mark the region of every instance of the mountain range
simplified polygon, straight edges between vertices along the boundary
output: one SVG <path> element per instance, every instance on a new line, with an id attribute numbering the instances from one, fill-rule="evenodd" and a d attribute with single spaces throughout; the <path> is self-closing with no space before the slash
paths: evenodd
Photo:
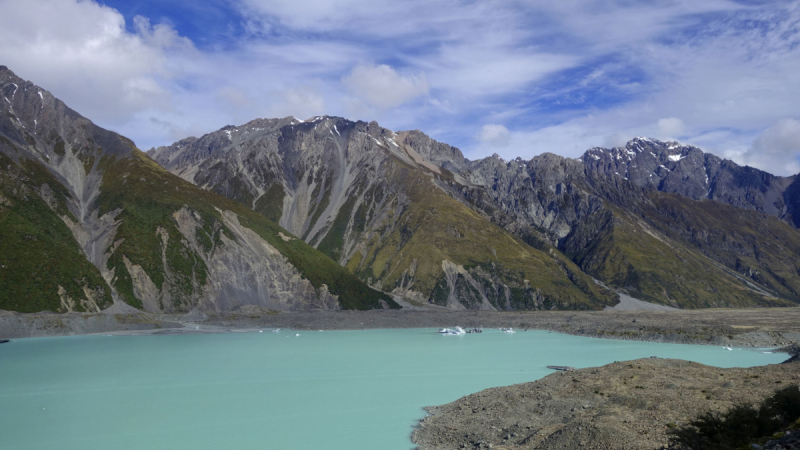
<path id="1" fill-rule="evenodd" d="M 681 308 L 797 305 L 800 292 L 800 177 L 780 177 L 707 154 L 696 147 L 635 137 L 624 148 L 592 148 L 577 160 L 547 153 L 528 160 L 503 161 L 498 155 L 471 162 L 456 148 L 434 140 L 419 131 L 391 131 L 376 124 L 333 117 L 258 119 L 141 153 L 129 139 L 95 126 L 48 93 L 2 67 L 0 76 L 0 224 L 0 308 L 21 311 L 84 311 L 142 309 L 149 311 L 230 310 L 249 304 L 276 310 L 415 307 L 498 310 L 545 309 L 599 309 L 619 303 L 619 292 L 656 304 Z"/>

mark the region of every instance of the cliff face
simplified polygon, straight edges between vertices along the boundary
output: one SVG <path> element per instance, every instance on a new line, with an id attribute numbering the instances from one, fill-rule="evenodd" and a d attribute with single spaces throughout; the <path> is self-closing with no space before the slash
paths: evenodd
<path id="1" fill-rule="evenodd" d="M 243 305 L 255 305 L 276 310 L 358 308 L 397 306 L 389 297 L 370 288 L 329 259 L 254 211 L 198 188 L 165 171 L 135 147 L 130 140 L 92 124 L 44 90 L 15 76 L 9 69 L 0 66 L 0 220 L 0 308 L 21 311 L 99 311 L 116 303 L 118 311 L 131 306 L 154 312 L 186 311 L 195 308 L 224 311 Z"/>
<path id="2" fill-rule="evenodd" d="M 606 302 L 606 291 L 588 276 L 648 301 L 680 307 L 767 305 L 790 304 L 799 299 L 800 234 L 792 226 L 797 209 L 796 177 L 782 178 L 723 160 L 693 147 L 641 138 L 634 139 L 624 148 L 590 150 L 578 160 L 545 153 L 530 160 L 504 161 L 496 156 L 477 161 L 466 160 L 458 149 L 434 140 L 417 131 L 395 133 L 377 125 L 331 117 L 317 117 L 305 122 L 292 118 L 253 121 L 241 127 L 227 127 L 198 139 L 192 138 L 150 151 L 150 156 L 171 171 L 204 188 L 245 204 L 278 222 L 374 286 L 405 296 L 408 300 L 458 308 L 498 309 L 600 306 Z"/>
<path id="3" fill-rule="evenodd" d="M 631 181 L 634 185 L 669 193 L 674 193 L 697 200 L 709 199 L 744 209 L 754 210 L 783 219 L 788 219 L 787 201 L 793 197 L 786 189 L 797 177 L 779 177 L 751 167 L 742 167 L 732 162 L 704 152 L 693 146 L 685 146 L 675 142 L 666 142 L 644 138 L 635 138 L 623 148 L 606 149 L 598 148 L 589 150 L 580 158 L 589 171 L 603 176 L 620 175 Z"/>

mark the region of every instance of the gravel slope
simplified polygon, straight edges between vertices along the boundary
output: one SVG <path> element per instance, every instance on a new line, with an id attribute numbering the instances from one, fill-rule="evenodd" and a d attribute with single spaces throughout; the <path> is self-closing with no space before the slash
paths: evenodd
<path id="1" fill-rule="evenodd" d="M 665 359 L 641 359 L 610 364 L 602 367 L 555 373 L 535 382 L 485 390 L 462 398 L 450 404 L 427 408 L 431 415 L 424 419 L 411 437 L 421 450 L 496 448 L 501 449 L 633 449 L 640 450 L 666 448 L 668 429 L 708 410 L 725 410 L 739 402 L 759 402 L 778 388 L 800 383 L 800 362 L 743 369 L 722 369 L 685 361 Z"/>
<path id="2" fill-rule="evenodd" d="M 204 332 L 273 327 L 317 330 L 395 328 L 435 328 L 455 326 L 496 328 L 509 326 L 519 329 L 542 329 L 583 336 L 630 340 L 753 347 L 782 347 L 800 343 L 800 308 L 776 308 L 657 311 L 597 311 L 589 312 L 539 311 L 511 312 L 426 310 L 420 311 L 375 310 L 369 311 L 322 311 L 279 313 L 254 307 L 243 307 L 236 311 L 222 314 L 193 312 L 185 315 L 151 314 L 60 314 L 46 313 L 24 314 L 0 311 L 0 338 L 11 338 L 133 331 L 140 333 L 148 330 L 155 332 L 169 328 L 176 332 L 196 333 L 198 325 Z"/>

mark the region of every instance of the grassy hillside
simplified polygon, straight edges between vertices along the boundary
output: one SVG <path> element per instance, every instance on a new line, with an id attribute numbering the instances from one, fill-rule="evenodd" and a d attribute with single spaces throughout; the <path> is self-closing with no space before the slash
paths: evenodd
<path id="1" fill-rule="evenodd" d="M 685 308 L 761 306 L 785 306 L 791 303 L 751 288 L 731 271 L 721 266 L 688 245 L 666 235 L 656 228 L 630 213 L 613 207 L 611 213 L 598 220 L 599 231 L 589 245 L 579 253 L 570 255 L 586 272 L 614 287 L 625 289 L 633 296 L 650 302 Z"/>
<path id="2" fill-rule="evenodd" d="M 40 163 L 26 160 L 21 168 L 0 152 L 0 249 L 0 309 L 27 312 L 47 311 L 64 312 L 58 288 L 63 288 L 65 295 L 74 301 L 73 310 L 85 311 L 89 305 L 81 300 L 88 301 L 87 290 L 99 308 L 108 307 L 112 302 L 110 289 L 102 278 L 97 268 L 87 261 L 69 229 L 57 215 L 71 216 L 66 208 L 65 199 L 66 191 Z M 52 193 L 51 207 L 36 193 L 45 184 Z M 12 145 L 1 141 L 0 145 Z"/>
<path id="3" fill-rule="evenodd" d="M 652 223 L 670 237 L 684 243 L 752 281 L 788 300 L 800 303 L 800 232 L 777 218 L 754 211 L 738 209 L 728 205 L 708 200 L 696 201 L 674 194 L 652 193 L 650 207 L 645 213 Z"/>
<path id="4" fill-rule="evenodd" d="M 617 302 L 616 295 L 600 288 L 576 266 L 556 250 L 550 249 L 545 252 L 535 249 L 493 224 L 481 215 L 455 200 L 434 184 L 430 177 L 395 160 L 390 182 L 401 184 L 410 201 L 397 223 L 386 222 L 383 230 L 378 230 L 366 244 L 364 252 L 357 252 L 346 265 L 363 279 L 380 280 L 384 288 L 391 289 L 407 281 L 411 274 L 404 269 L 414 266 L 413 289 L 428 297 L 433 303 L 441 303 L 446 294 L 442 261 L 447 260 L 464 267 L 473 278 L 480 281 L 490 302 L 496 307 L 503 309 L 505 290 L 509 290 L 512 308 L 596 309 Z M 462 296 L 462 305 L 478 298 L 477 292 L 469 292 L 475 288 L 464 282 Z M 533 298 L 538 296 L 540 301 L 533 305 Z"/>
<path id="5" fill-rule="evenodd" d="M 298 239 L 284 240 L 278 235 L 292 236 L 273 222 L 238 203 L 197 187 L 166 171 L 140 151 L 135 150 L 132 158 L 108 161 L 105 167 L 104 182 L 98 202 L 102 214 L 121 208 L 118 218 L 121 222 L 116 238 L 121 243 L 109 261 L 109 267 L 114 267 L 118 278 L 116 286 L 122 296 L 132 305 L 141 307 L 141 303 L 133 295 L 132 281 L 123 263 L 123 255 L 133 263 L 142 266 L 158 288 L 166 277 L 163 261 L 167 262 L 171 278 L 177 281 L 180 290 L 184 295 L 176 299 L 183 302 L 189 297 L 194 285 L 205 283 L 206 269 L 201 259 L 197 257 L 184 241 L 171 215 L 185 206 L 198 213 L 203 223 L 204 244 L 209 249 L 218 242 L 222 233 L 232 236 L 222 223 L 219 210 L 230 210 L 239 215 L 242 223 L 256 232 L 271 245 L 278 249 L 317 289 L 326 284 L 331 293 L 339 296 L 341 307 L 348 309 L 366 309 L 380 307 L 380 299 L 394 307 L 399 307 L 389 296 L 370 288 L 329 258 Z M 165 230 L 168 236 L 166 247 L 162 253 L 163 238 L 155 231 L 159 228 Z"/>

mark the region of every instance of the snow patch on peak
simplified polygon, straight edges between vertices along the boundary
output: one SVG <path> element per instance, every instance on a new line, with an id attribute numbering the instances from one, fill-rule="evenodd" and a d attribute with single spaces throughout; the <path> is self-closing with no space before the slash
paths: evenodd
<path id="1" fill-rule="evenodd" d="M 675 155 L 669 155 L 668 158 L 671 161 L 677 162 L 685 158 L 687 156 Z"/>

